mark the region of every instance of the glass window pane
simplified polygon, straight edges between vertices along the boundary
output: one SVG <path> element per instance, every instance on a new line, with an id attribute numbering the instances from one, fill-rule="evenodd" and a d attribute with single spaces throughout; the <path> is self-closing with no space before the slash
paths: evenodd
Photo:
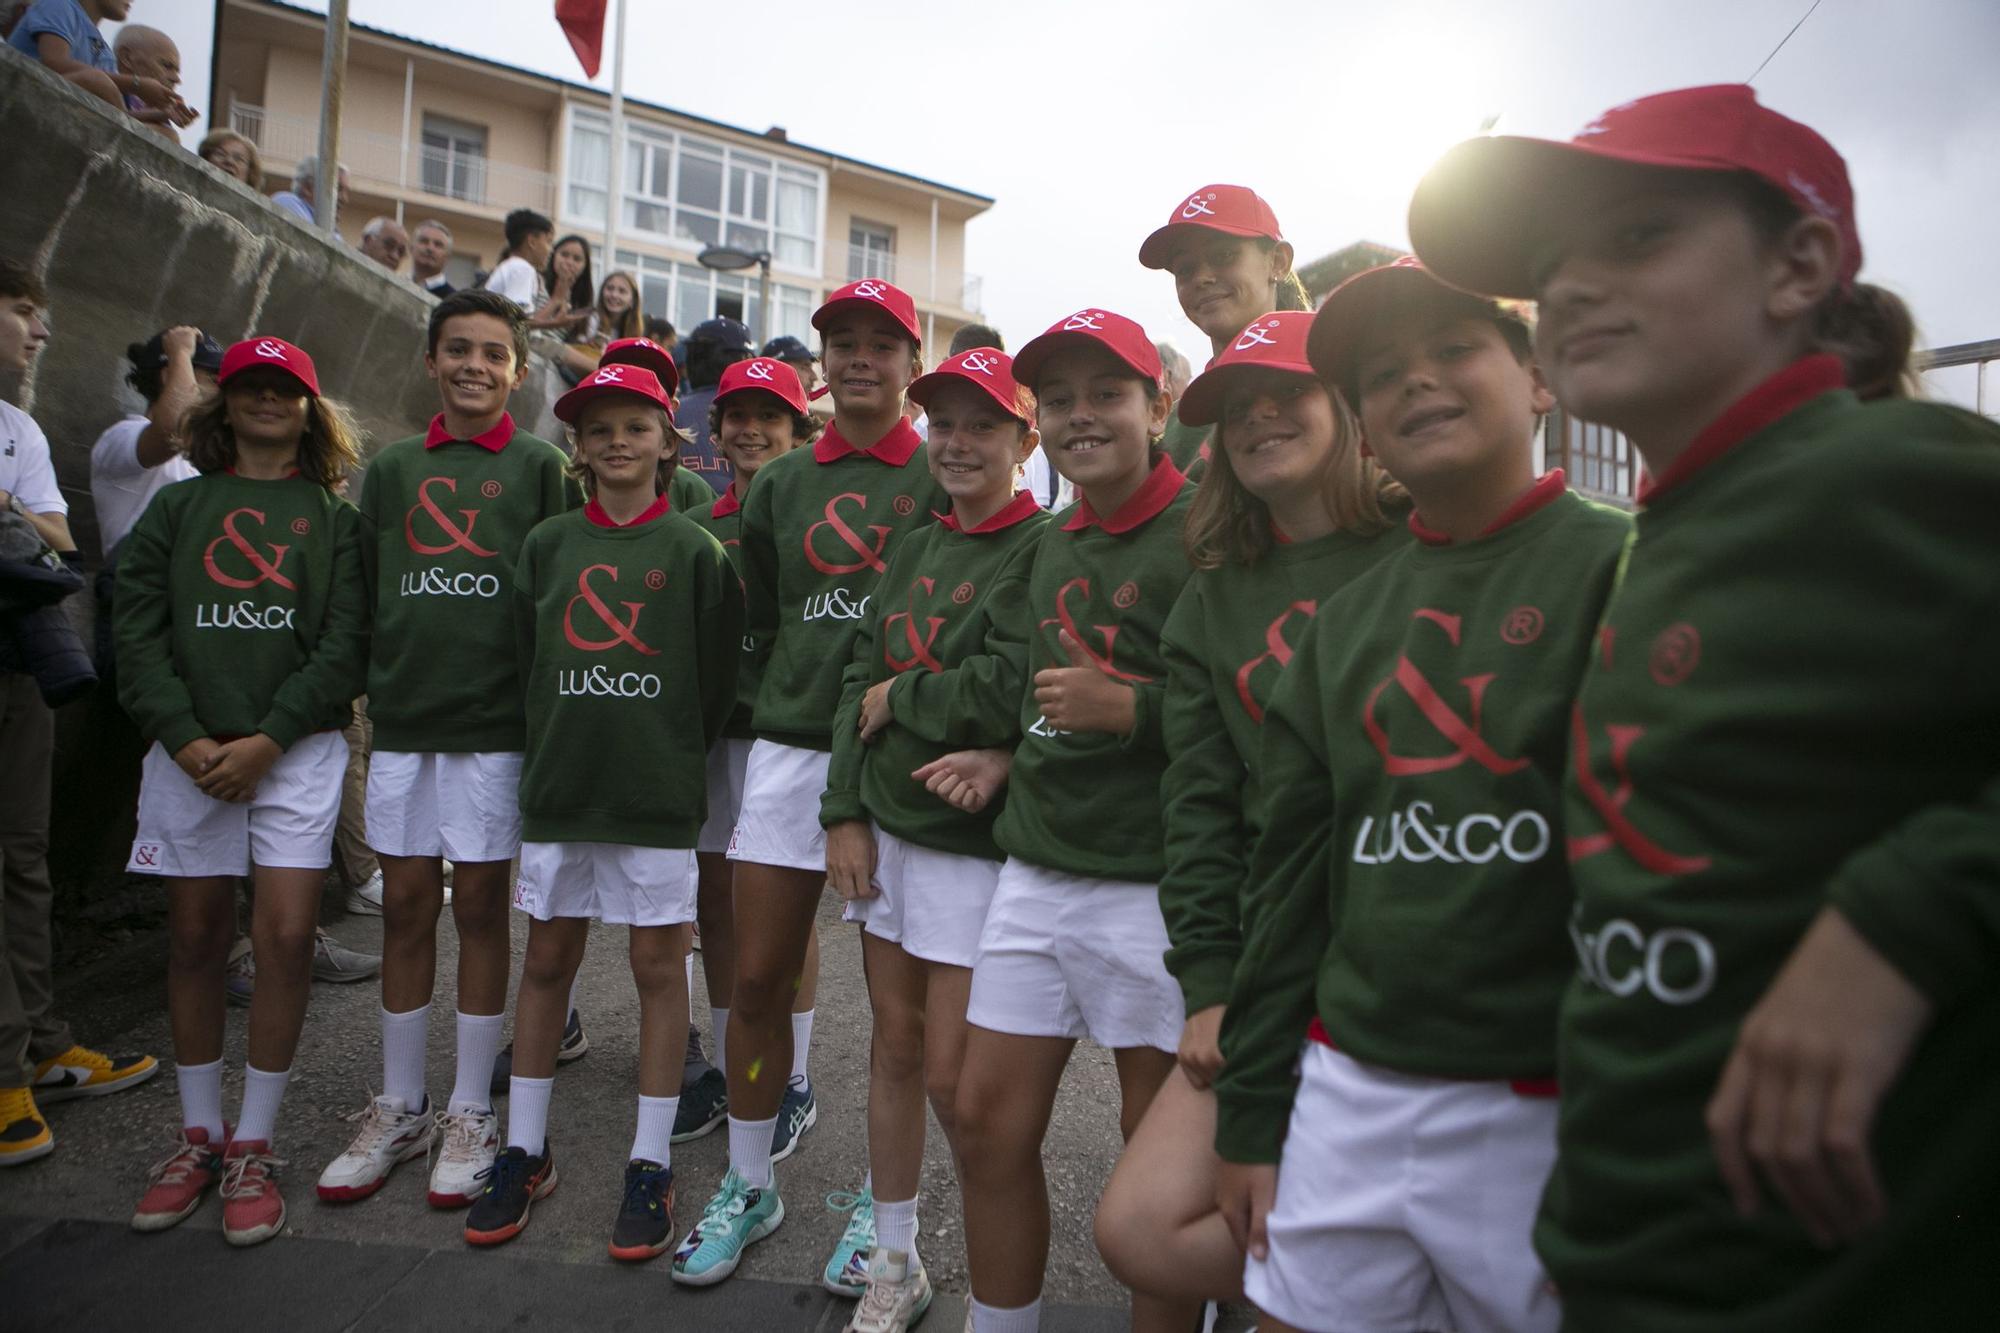
<path id="1" fill-rule="evenodd" d="M 609 146 L 608 133 L 579 122 L 573 128 L 570 149 L 568 171 L 572 182 L 601 187 L 607 186 Z"/>
<path id="2" fill-rule="evenodd" d="M 606 192 L 572 184 L 569 188 L 567 214 L 579 222 L 602 224 L 606 215 Z"/>
<path id="3" fill-rule="evenodd" d="M 659 234 L 667 234 L 670 226 L 670 211 L 667 205 L 648 201 L 629 194 L 624 197 L 624 210 L 625 224 L 643 231 Z"/>
<path id="4" fill-rule="evenodd" d="M 681 204 L 713 212 L 721 212 L 722 178 L 722 164 L 717 160 L 683 152 L 681 157 L 677 196 Z"/>
<path id="5" fill-rule="evenodd" d="M 749 188 L 750 174 L 745 168 L 739 165 L 731 165 L 730 172 L 729 211 L 733 214 L 741 216 L 747 213 L 750 192 Z"/>
<path id="6" fill-rule="evenodd" d="M 803 268 L 811 268 L 814 264 L 814 248 L 811 242 L 802 238 L 779 235 L 774 252 L 774 258 L 777 262 Z"/>
<path id="7" fill-rule="evenodd" d="M 738 149 L 731 149 L 731 162 L 750 168 L 754 173 L 768 175 L 772 169 L 772 161 L 766 157 Z"/>
<path id="8" fill-rule="evenodd" d="M 674 234 L 676 238 L 704 245 L 718 244 L 720 233 L 720 224 L 717 218 L 680 209 L 677 214 Z"/>
<path id="9" fill-rule="evenodd" d="M 708 272 L 696 266 L 675 264 L 676 289 L 673 321 L 684 336 L 698 324 L 709 317 L 713 309 L 712 291 Z"/>
<path id="10" fill-rule="evenodd" d="M 671 309 L 671 280 L 667 277 L 648 272 L 640 276 L 643 306 L 646 314 L 656 315 Z"/>
<path id="11" fill-rule="evenodd" d="M 813 307 L 811 290 L 787 285 L 778 285 L 775 289 L 775 303 L 777 307 L 777 321 L 772 331 L 772 336 L 789 335 L 800 338 L 811 345 L 814 335 L 809 322 Z"/>
<path id="12" fill-rule="evenodd" d="M 770 245 L 770 233 L 766 229 L 741 223 L 731 222 L 727 230 L 727 244 L 754 253 L 768 249 Z"/>
<path id="13" fill-rule="evenodd" d="M 781 230 L 810 236 L 817 231 L 818 217 L 818 192 L 815 184 L 782 178 L 778 182 L 776 223 Z"/>

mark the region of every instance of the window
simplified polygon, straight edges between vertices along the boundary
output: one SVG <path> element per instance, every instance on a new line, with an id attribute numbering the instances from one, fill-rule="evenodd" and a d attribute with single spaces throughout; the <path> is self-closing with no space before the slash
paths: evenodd
<path id="1" fill-rule="evenodd" d="M 672 206 L 671 180 L 673 149 L 671 136 L 658 136 L 641 128 L 628 126 L 621 191 L 624 197 L 622 225 L 643 232 L 664 234 L 669 232 Z"/>
<path id="2" fill-rule="evenodd" d="M 817 239 L 819 228 L 819 181 L 815 173 L 787 164 L 779 164 L 776 182 L 776 243 L 773 249 L 775 261 L 813 272 L 818 272 Z"/>
<path id="3" fill-rule="evenodd" d="M 485 197 L 486 147 L 486 128 L 425 113 L 421 134 L 421 172 L 423 188 L 426 192 L 473 202 L 483 202 Z"/>
<path id="4" fill-rule="evenodd" d="M 894 228 L 858 219 L 853 219 L 850 226 L 848 277 L 849 281 L 872 277 L 894 283 Z"/>
<path id="5" fill-rule="evenodd" d="M 706 319 L 722 314 L 739 320 L 755 331 L 760 321 L 757 272 L 714 272 L 696 264 L 620 249 L 616 267 L 638 275 L 645 313 L 666 316 L 683 335 Z M 773 281 L 772 292 L 775 319 L 767 337 L 789 334 L 810 342 L 812 335 L 810 317 L 815 305 L 815 289 Z"/>
<path id="6" fill-rule="evenodd" d="M 566 197 L 566 212 L 572 219 L 601 227 L 606 219 L 609 161 L 609 133 L 606 124 L 578 117 L 572 122 L 568 162 L 569 180 Z"/>

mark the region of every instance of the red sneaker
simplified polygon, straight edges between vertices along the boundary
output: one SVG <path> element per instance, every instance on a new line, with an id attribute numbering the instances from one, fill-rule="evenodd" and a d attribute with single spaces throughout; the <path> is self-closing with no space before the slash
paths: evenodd
<path id="1" fill-rule="evenodd" d="M 230 1142 L 224 1154 L 224 1172 L 220 1191 L 224 1204 L 224 1239 L 233 1246 L 255 1245 L 275 1236 L 284 1226 L 285 1208 L 274 1169 L 286 1163 L 272 1155 L 268 1140 Z"/>
<path id="2" fill-rule="evenodd" d="M 205 1128 L 182 1128 L 175 1151 L 149 1168 L 149 1187 L 132 1215 L 131 1227 L 138 1232 L 164 1231 L 180 1223 L 198 1208 L 206 1192 L 222 1173 L 220 1154 Z"/>

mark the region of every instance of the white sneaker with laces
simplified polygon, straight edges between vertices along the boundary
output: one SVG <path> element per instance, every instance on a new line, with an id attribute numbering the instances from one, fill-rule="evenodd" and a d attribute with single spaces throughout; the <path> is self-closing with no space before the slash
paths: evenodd
<path id="1" fill-rule="evenodd" d="M 919 1262 L 912 1266 L 910 1253 L 877 1248 L 872 1256 L 867 1288 L 854 1315 L 846 1326 L 847 1333 L 903 1333 L 921 1320 L 931 1304 L 933 1293 L 926 1271 Z"/>
<path id="2" fill-rule="evenodd" d="M 456 1208 L 468 1206 L 481 1194 L 485 1183 L 482 1178 L 492 1165 L 499 1151 L 498 1116 L 490 1107 L 454 1114 L 442 1111 L 435 1118 L 441 1147 L 430 1177 L 428 1201 L 435 1208 Z"/>
<path id="3" fill-rule="evenodd" d="M 397 1163 L 425 1154 L 431 1146 L 435 1132 L 428 1104 L 412 1112 L 401 1098 L 377 1095 L 367 1106 L 346 1118 L 362 1125 L 353 1142 L 324 1169 L 316 1187 L 319 1198 L 332 1202 L 348 1202 L 367 1197 L 382 1186 Z"/>
<path id="4" fill-rule="evenodd" d="M 384 911 L 383 902 L 383 873 L 378 869 L 363 883 L 349 890 L 346 902 L 346 909 L 349 914 L 382 916 Z"/>

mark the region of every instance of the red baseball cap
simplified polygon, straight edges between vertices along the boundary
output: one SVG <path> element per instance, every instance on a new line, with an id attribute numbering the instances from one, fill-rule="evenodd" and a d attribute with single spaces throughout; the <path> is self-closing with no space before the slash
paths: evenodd
<path id="1" fill-rule="evenodd" d="M 907 391 L 909 399 L 928 409 L 931 396 L 948 382 L 968 382 L 983 390 L 1009 415 L 1033 425 L 1033 397 L 1018 385 L 1013 373 L 1014 359 L 994 347 L 973 348 L 948 359 L 934 370 L 916 379 Z"/>
<path id="2" fill-rule="evenodd" d="M 921 344 L 921 334 L 913 300 L 907 293 L 885 280 L 869 278 L 853 282 L 835 290 L 813 314 L 811 321 L 813 327 L 823 332 L 829 320 L 844 306 L 861 305 L 883 310 L 896 320 L 914 341 Z"/>
<path id="3" fill-rule="evenodd" d="M 645 337 L 616 339 L 605 346 L 599 365 L 627 364 L 647 369 L 656 377 L 670 398 L 678 395 L 680 372 L 670 352 L 657 342 Z"/>
<path id="4" fill-rule="evenodd" d="M 1528 323 L 1521 313 L 1498 302 L 1462 291 L 1437 279 L 1416 256 L 1406 256 L 1355 275 L 1334 288 L 1311 319 L 1304 350 L 1312 373 L 1350 397 L 1349 406 L 1359 410 L 1351 391 L 1362 338 L 1394 311 L 1424 300 L 1462 308 L 1467 316 Z"/>
<path id="5" fill-rule="evenodd" d="M 653 372 L 640 366 L 623 363 L 606 366 L 601 364 L 599 369 L 561 397 L 554 406 L 553 414 L 561 421 L 572 425 L 580 418 L 583 408 L 597 399 L 620 394 L 642 398 L 672 415 L 674 404 Z"/>
<path id="6" fill-rule="evenodd" d="M 302 349 L 282 339 L 271 337 L 255 337 L 234 344 L 224 353 L 217 379 L 218 385 L 225 385 L 239 373 L 261 367 L 280 369 L 292 375 L 312 397 L 319 397 L 320 391 L 314 363 Z"/>
<path id="7" fill-rule="evenodd" d="M 1599 182 L 1628 166 L 1750 174 L 1777 188 L 1803 212 L 1833 221 L 1842 238 L 1841 279 L 1851 283 L 1862 259 L 1851 186 L 1843 158 L 1819 133 L 1759 104 L 1750 86 L 1729 83 L 1670 91 L 1627 102 L 1606 112 L 1567 142 L 1507 136 L 1476 138 L 1453 147 L 1424 177 L 1412 198 L 1408 225 L 1413 247 L 1434 274 L 1457 287 L 1511 298 L 1535 295 L 1529 259 L 1543 218 L 1593 207 Z"/>
<path id="8" fill-rule="evenodd" d="M 1237 237 L 1263 237 L 1276 241 L 1283 239 L 1276 216 L 1266 201 L 1247 187 L 1213 183 L 1194 192 L 1177 205 L 1165 225 L 1150 234 L 1139 249 L 1140 264 L 1151 269 L 1165 269 L 1184 240 L 1197 231 L 1210 231 Z"/>
<path id="9" fill-rule="evenodd" d="M 1307 337 L 1314 324 L 1314 315 L 1306 310 L 1269 313 L 1251 322 L 1223 351 L 1212 358 L 1201 374 L 1190 383 L 1179 402 L 1179 418 L 1184 424 L 1206 426 L 1220 421 L 1228 389 L 1249 368 L 1261 368 L 1294 374 L 1317 381 L 1318 377 L 1307 357 Z"/>
<path id="10" fill-rule="evenodd" d="M 1085 308 L 1059 321 L 1023 346 L 1013 357 L 1012 372 L 1016 380 L 1032 389 L 1043 362 L 1054 352 L 1080 342 L 1090 342 L 1107 348 L 1135 373 L 1157 386 L 1162 383 L 1162 366 L 1156 346 L 1137 322 L 1100 308 Z"/>
<path id="11" fill-rule="evenodd" d="M 753 390 L 774 394 L 799 414 L 808 414 L 808 402 L 796 370 L 786 362 L 768 357 L 757 357 L 731 364 L 723 372 L 711 402 L 718 403 L 733 394 Z"/>

